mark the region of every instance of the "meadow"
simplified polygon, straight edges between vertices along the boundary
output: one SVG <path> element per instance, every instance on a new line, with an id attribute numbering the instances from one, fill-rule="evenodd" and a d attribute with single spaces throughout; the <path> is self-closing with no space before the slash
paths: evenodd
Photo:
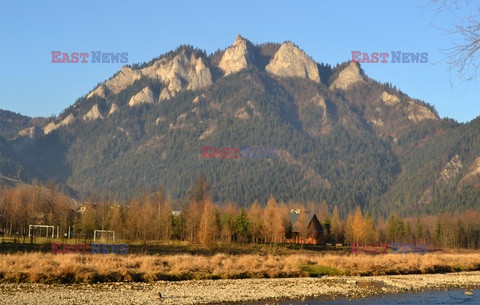
<path id="1" fill-rule="evenodd" d="M 480 270 L 480 251 L 438 251 L 426 254 L 384 254 L 380 255 L 352 254 L 345 252 L 294 250 L 282 247 L 259 246 L 255 248 L 247 248 L 243 251 L 222 251 L 218 248 L 216 253 L 206 249 L 196 252 L 186 244 L 184 250 L 189 249 L 191 253 L 178 250 L 170 253 L 130 254 L 123 255 L 113 254 L 53 254 L 46 252 L 20 252 L 0 254 L 0 282 L 17 283 L 23 282 L 36 283 L 89 283 L 112 282 L 154 282 L 160 280 L 177 281 L 182 280 L 205 279 L 273 278 L 321 276 L 326 275 L 358 275 L 363 276 L 409 274 L 425 274 Z M 170 249 L 175 249 L 178 245 L 170 245 Z"/>

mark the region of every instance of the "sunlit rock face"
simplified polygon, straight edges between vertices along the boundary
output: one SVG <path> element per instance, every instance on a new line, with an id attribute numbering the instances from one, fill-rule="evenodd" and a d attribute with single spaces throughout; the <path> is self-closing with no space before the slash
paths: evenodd
<path id="1" fill-rule="evenodd" d="M 235 73 L 245 68 L 253 63 L 255 59 L 254 55 L 252 51 L 250 42 L 243 38 L 242 36 L 238 35 L 235 40 L 234 44 L 230 47 L 226 49 L 219 64 L 219 68 L 223 71 L 226 76 L 232 73 Z"/>
<path id="2" fill-rule="evenodd" d="M 129 67 L 123 67 L 119 73 L 98 87 L 87 95 L 87 99 L 96 95 L 105 99 L 108 92 L 116 94 L 123 90 L 140 78 L 145 77 L 160 79 L 167 87 L 169 95 L 172 96 L 177 92 L 184 89 L 191 90 L 195 90 L 205 88 L 212 84 L 212 79 L 210 69 L 205 65 L 204 61 L 200 56 L 196 56 L 193 52 L 187 52 L 184 48 L 171 59 L 163 58 L 156 61 L 147 67 L 140 69 L 133 69 Z M 162 97 L 166 98 L 165 92 Z"/>
<path id="3" fill-rule="evenodd" d="M 364 80 L 360 72 L 360 68 L 359 68 L 358 64 L 352 62 L 343 70 L 339 74 L 339 75 L 329 87 L 331 90 L 338 89 L 347 90 L 352 86 L 356 84 L 364 82 Z"/>
<path id="4" fill-rule="evenodd" d="M 319 71 L 316 63 L 312 59 L 307 56 L 307 54 L 290 42 L 286 42 L 280 46 L 274 57 L 266 67 L 267 71 L 276 76 L 285 77 L 296 77 L 309 79 L 318 83 L 320 82 Z"/>
<path id="5" fill-rule="evenodd" d="M 146 103 L 150 103 L 149 104 L 153 103 L 153 93 L 149 87 L 148 86 L 144 88 L 130 99 L 128 105 L 132 107 L 135 106 Z"/>
<path id="6" fill-rule="evenodd" d="M 103 117 L 99 109 L 97 104 L 96 104 L 83 116 L 83 120 L 86 121 L 92 121 L 98 119 L 103 119 Z"/>

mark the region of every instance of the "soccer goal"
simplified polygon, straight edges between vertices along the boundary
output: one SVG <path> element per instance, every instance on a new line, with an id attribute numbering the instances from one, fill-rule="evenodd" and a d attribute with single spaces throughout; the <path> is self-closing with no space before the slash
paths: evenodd
<path id="1" fill-rule="evenodd" d="M 55 227 L 50 225 L 29 225 L 29 233 L 28 237 L 41 237 L 45 236 L 45 238 L 49 238 L 49 235 L 53 240 L 54 236 Z M 51 228 L 51 236 L 49 232 Z"/>
<path id="2" fill-rule="evenodd" d="M 94 242 L 107 243 L 115 243 L 115 231 L 105 230 L 94 230 Z"/>

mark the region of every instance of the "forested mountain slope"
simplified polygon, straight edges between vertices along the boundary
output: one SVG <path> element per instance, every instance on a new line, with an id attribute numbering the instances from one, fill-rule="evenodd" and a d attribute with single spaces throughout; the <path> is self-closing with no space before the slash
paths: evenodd
<path id="1" fill-rule="evenodd" d="M 110 79 L 102 83 L 62 112 L 58 117 L 35 124 L 21 117 L 16 124 L 0 121 L 1 149 L 0 169 L 4 175 L 25 180 L 36 178 L 44 180 L 54 179 L 80 198 L 96 193 L 112 193 L 120 199 L 130 198 L 143 189 L 161 185 L 175 198 L 184 197 L 195 178 L 204 174 L 211 183 L 214 200 L 249 204 L 257 198 L 264 203 L 271 193 L 279 200 L 326 201 L 346 212 L 359 205 L 379 216 L 394 210 L 407 214 L 479 207 L 480 151 L 480 117 L 466 124 L 440 118 L 434 108 L 403 93 L 390 84 L 381 84 L 365 75 L 358 64 L 346 62 L 335 67 L 316 63 L 293 43 L 255 45 L 239 35 L 233 45 L 222 51 L 209 55 L 190 46 L 182 46 L 147 63 L 124 67 Z M 202 146 L 238 148 L 250 146 L 278 149 L 278 158 L 202 158 Z M 10 134 L 18 130 L 16 137 Z"/>

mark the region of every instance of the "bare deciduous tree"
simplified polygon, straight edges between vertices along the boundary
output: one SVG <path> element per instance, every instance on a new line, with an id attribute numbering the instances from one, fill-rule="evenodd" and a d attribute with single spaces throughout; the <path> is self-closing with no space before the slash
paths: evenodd
<path id="1" fill-rule="evenodd" d="M 450 29 L 444 29 L 445 32 L 453 37 L 453 46 L 443 51 L 446 56 L 445 60 L 451 71 L 456 71 L 461 79 L 469 82 L 477 78 L 479 72 L 480 58 L 480 6 L 476 8 L 476 12 L 465 18 L 457 17 L 456 12 L 462 5 L 461 1 L 468 3 L 472 1 L 446 0 L 430 0 L 436 10 L 437 14 L 450 12 L 457 20 Z"/>

